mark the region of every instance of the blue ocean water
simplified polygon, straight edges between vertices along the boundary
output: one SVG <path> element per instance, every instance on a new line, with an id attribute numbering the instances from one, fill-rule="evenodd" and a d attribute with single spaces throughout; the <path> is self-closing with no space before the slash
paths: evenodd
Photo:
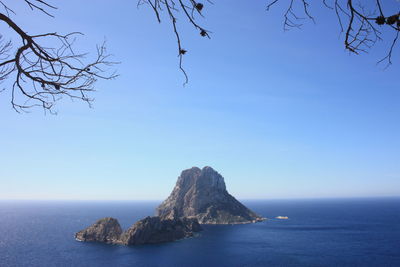
<path id="1" fill-rule="evenodd" d="M 0 201 L 0 266 L 182 266 L 364 266 L 400 266 L 400 198 L 383 198 L 376 199 L 304 200 L 283 200 L 243 201 L 246 205 L 263 216 L 270 218 L 280 215 L 289 216 L 289 220 L 279 220 L 273 219 L 254 224 L 226 226 L 204 226 L 204 231 L 197 237 L 170 243 L 133 247 L 79 242 L 74 240 L 74 233 L 84 228 L 100 218 L 110 216 L 118 218 L 123 228 L 127 228 L 135 221 L 153 213 L 158 202 L 90 202 Z"/>

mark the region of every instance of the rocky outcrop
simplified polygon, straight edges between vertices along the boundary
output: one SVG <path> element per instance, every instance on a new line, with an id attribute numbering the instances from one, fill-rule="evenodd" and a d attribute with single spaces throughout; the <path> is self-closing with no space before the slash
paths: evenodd
<path id="1" fill-rule="evenodd" d="M 175 187 L 170 195 L 157 209 L 157 215 L 166 219 L 171 219 L 183 217 L 196 217 L 201 224 L 233 224 L 248 223 L 260 221 L 264 219 L 243 205 L 227 192 L 224 179 L 221 175 L 210 167 L 199 168 L 194 167 L 183 171 L 179 177 Z"/>
<path id="2" fill-rule="evenodd" d="M 168 242 L 177 240 L 192 236 L 194 232 L 197 232 L 202 230 L 196 218 L 165 219 L 164 220 L 157 216 L 152 217 L 147 217 L 137 222 L 125 232 L 121 235 L 120 242 L 126 245 L 136 245 L 158 243 Z"/>
<path id="3" fill-rule="evenodd" d="M 122 232 L 120 225 L 116 219 L 112 218 L 104 218 L 99 220 L 94 224 L 83 230 L 75 234 L 75 238 L 80 241 L 96 242 L 100 242 L 113 244 L 132 245 L 152 244 L 156 243 L 169 242 L 192 236 L 193 236 L 195 232 L 201 231 L 202 229 L 196 218 L 165 219 L 155 216 L 153 217 L 147 217 L 137 222 L 126 231 Z"/>
<path id="4" fill-rule="evenodd" d="M 221 175 L 210 167 L 205 167 L 201 169 L 194 167 L 182 172 L 171 194 L 157 209 L 157 216 L 147 217 L 137 222 L 126 231 L 122 232 L 120 225 L 116 219 L 108 217 L 99 220 L 94 224 L 83 230 L 75 234 L 75 238 L 80 241 L 104 242 L 114 244 L 133 245 L 150 244 L 174 241 L 180 239 L 192 236 L 197 232 L 202 230 L 200 224 L 237 224 L 257 222 L 265 219 L 243 205 L 227 192 L 224 179 Z"/>
<path id="5" fill-rule="evenodd" d="M 122 230 L 118 220 L 110 217 L 106 217 L 97 221 L 97 222 L 85 229 L 75 234 L 75 238 L 80 241 L 97 242 L 114 243 L 118 243 L 120 237 L 122 233 Z"/>

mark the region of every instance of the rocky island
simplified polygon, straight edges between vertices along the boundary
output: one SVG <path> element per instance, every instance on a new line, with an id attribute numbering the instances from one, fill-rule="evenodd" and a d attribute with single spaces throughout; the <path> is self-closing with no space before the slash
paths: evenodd
<path id="1" fill-rule="evenodd" d="M 75 234 L 75 238 L 80 241 L 95 242 L 113 243 L 117 243 L 122 233 L 122 229 L 117 219 L 109 217 L 101 219 L 96 222 L 92 225 L 85 229 Z"/>
<path id="2" fill-rule="evenodd" d="M 155 243 L 169 242 L 192 236 L 194 232 L 202 231 L 202 229 L 196 218 L 163 219 L 157 216 L 147 217 L 137 222 L 128 229 L 127 231 L 123 232 L 117 220 L 113 218 L 104 218 L 99 220 L 94 224 L 83 230 L 75 234 L 75 238 L 80 241 L 95 242 L 101 242 L 113 244 L 132 245 L 150 244 Z"/>
<path id="3" fill-rule="evenodd" d="M 206 166 L 202 169 L 195 167 L 183 171 L 179 177 L 174 189 L 170 195 L 157 209 L 157 215 L 164 218 L 170 218 L 190 216 L 196 217 L 201 224 L 232 224 L 253 223 L 264 219 L 246 207 L 227 192 L 225 183 L 223 177 L 211 167 Z"/>
<path id="4" fill-rule="evenodd" d="M 195 232 L 201 231 L 202 229 L 198 222 L 196 218 L 188 218 L 162 219 L 156 215 L 152 217 L 147 217 L 144 219 L 137 222 L 121 235 L 120 240 L 121 244 L 128 245 L 134 245 L 169 242 L 193 236 Z"/>
<path id="5" fill-rule="evenodd" d="M 113 244 L 132 245 L 150 244 L 175 241 L 184 238 L 193 236 L 195 232 L 202 231 L 200 224 L 241 224 L 258 222 L 265 219 L 243 205 L 231 195 L 227 192 L 224 179 L 221 175 L 210 167 L 198 168 L 193 166 L 193 168 L 182 171 L 171 194 L 156 210 L 157 216 L 147 217 L 137 222 L 124 232 L 123 231 L 117 219 L 107 217 L 99 220 L 95 223 L 87 228 L 76 233 L 75 238 L 80 241 L 93 242 L 100 242 Z"/>

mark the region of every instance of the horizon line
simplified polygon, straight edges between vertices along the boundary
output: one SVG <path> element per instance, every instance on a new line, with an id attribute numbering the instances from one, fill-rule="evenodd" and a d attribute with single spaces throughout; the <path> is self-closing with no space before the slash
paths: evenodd
<path id="1" fill-rule="evenodd" d="M 280 200 L 323 200 L 344 199 L 342 200 L 349 199 L 381 199 L 396 198 L 400 198 L 400 195 L 394 195 L 390 196 L 351 196 L 329 197 L 284 197 L 280 198 L 276 197 L 270 198 L 237 198 L 238 200 L 245 201 L 257 201 Z M 95 201 L 105 201 L 126 202 L 130 201 L 135 202 L 157 202 L 155 201 L 161 202 L 165 199 L 76 199 L 54 198 L 0 198 L 0 201 L 72 201 L 88 201 L 86 202 Z"/>

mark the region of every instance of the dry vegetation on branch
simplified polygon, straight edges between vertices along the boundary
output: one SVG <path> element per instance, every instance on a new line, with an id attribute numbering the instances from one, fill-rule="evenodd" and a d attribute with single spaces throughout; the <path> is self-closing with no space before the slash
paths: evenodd
<path id="1" fill-rule="evenodd" d="M 202 12 L 205 4 L 192 0 L 139 0 L 138 5 L 147 4 L 152 8 L 154 12 L 159 23 L 161 23 L 161 13 L 166 12 L 168 16 L 169 21 L 171 24 L 176 38 L 177 44 L 178 53 L 179 61 L 179 67 L 185 77 L 185 85 L 188 81 L 188 77 L 186 72 L 183 67 L 182 63 L 183 57 L 187 52 L 182 46 L 181 39 L 177 24 L 177 18 L 179 13 L 182 13 L 186 19 L 186 21 L 192 25 L 198 32 L 200 36 L 210 38 L 208 30 L 201 26 L 196 22 L 196 15 L 203 17 Z"/>

